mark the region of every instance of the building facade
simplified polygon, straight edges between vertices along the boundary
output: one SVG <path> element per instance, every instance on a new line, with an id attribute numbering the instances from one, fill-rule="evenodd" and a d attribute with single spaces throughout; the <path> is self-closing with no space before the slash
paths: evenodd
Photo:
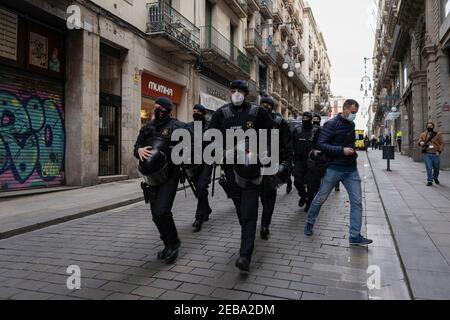
<path id="1" fill-rule="evenodd" d="M 403 137 L 403 153 L 410 156 L 416 161 L 422 161 L 422 155 L 420 149 L 416 146 L 420 133 L 425 131 L 427 121 L 433 121 L 436 125 L 438 130 L 443 133 L 446 144 L 450 144 L 450 58 L 450 0 L 414 0 L 408 1 L 386 0 L 379 3 L 379 19 L 376 34 L 374 69 L 374 76 L 375 82 L 374 91 L 375 99 L 372 107 L 375 114 L 372 130 L 376 134 L 389 134 L 393 136 L 401 130 Z M 450 168 L 450 151 L 446 150 L 442 156 L 442 164 L 444 168 Z"/>
<path id="2" fill-rule="evenodd" d="M 219 1 L 197 0 L 123 0 L 114 2 L 105 0 L 27 0 L 23 1 L 1 0 L 0 5 L 0 101 L 1 124 L 0 129 L 0 184 L 2 192 L 66 185 L 73 186 L 89 186 L 104 182 L 138 177 L 137 165 L 133 155 L 134 141 L 141 127 L 152 118 L 155 99 L 160 96 L 169 97 L 176 104 L 172 115 L 182 121 L 191 121 L 192 106 L 197 103 L 205 104 L 210 114 L 229 101 L 228 87 L 231 80 L 239 79 L 247 80 L 251 89 L 250 99 L 257 103 L 263 95 L 273 96 L 277 102 L 279 111 L 286 117 L 302 113 L 304 96 L 313 93 L 312 81 L 307 72 L 306 53 L 307 35 L 304 29 L 304 3 L 298 0 L 229 0 Z"/>

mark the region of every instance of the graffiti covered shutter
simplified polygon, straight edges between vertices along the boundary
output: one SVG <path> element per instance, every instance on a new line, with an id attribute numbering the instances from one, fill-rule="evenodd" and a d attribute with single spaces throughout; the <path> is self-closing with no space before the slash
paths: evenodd
<path id="1" fill-rule="evenodd" d="M 64 183 L 65 139 L 63 100 L 64 87 L 61 82 L 0 66 L 0 191 L 15 191 L 34 188 L 59 186 Z"/>

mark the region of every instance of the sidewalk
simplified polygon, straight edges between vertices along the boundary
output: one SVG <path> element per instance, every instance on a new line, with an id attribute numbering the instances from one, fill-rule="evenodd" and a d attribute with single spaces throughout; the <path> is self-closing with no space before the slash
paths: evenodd
<path id="1" fill-rule="evenodd" d="M 410 158 L 396 154 L 396 160 L 391 162 L 392 172 L 386 172 L 386 161 L 382 159 L 382 151 L 369 151 L 369 157 L 380 194 L 404 268 L 406 272 L 412 293 L 414 299 L 450 299 L 450 172 L 442 172 L 441 177 L 442 186 L 427 187 L 425 167 L 423 163 L 415 163 Z"/>
<path id="2" fill-rule="evenodd" d="M 2 201 L 0 204 L 1 208 L 0 213 L 0 239 L 4 239 L 12 236 L 46 227 L 52 225 L 112 209 L 135 203 L 143 200 L 142 190 L 139 187 L 139 179 L 98 185 L 91 187 L 60 192 L 29 196 Z"/>

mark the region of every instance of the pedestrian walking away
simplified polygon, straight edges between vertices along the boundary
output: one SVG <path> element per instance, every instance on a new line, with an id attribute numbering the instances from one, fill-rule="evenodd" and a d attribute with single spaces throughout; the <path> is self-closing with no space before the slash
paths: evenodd
<path id="1" fill-rule="evenodd" d="M 139 165 L 139 171 L 145 176 L 145 181 L 141 185 L 143 189 L 146 202 L 150 203 L 151 213 L 155 224 L 159 232 L 164 245 L 164 249 L 158 253 L 157 258 L 171 264 L 175 262 L 178 256 L 178 251 L 181 244 L 172 214 L 172 208 L 176 195 L 180 179 L 182 175 L 179 167 L 174 165 L 171 159 L 171 149 L 173 146 L 171 139 L 172 133 L 177 129 L 186 128 L 186 124 L 171 118 L 170 114 L 174 105 L 171 100 L 163 97 L 155 100 L 155 116 L 153 120 L 147 124 L 141 129 L 135 145 L 134 152 L 135 157 L 140 160 Z"/>
<path id="2" fill-rule="evenodd" d="M 204 163 L 198 165 L 192 164 L 186 165 L 186 173 L 192 180 L 194 184 L 198 199 L 195 220 L 193 224 L 193 231 L 197 232 L 201 231 L 203 223 L 209 221 L 209 217 L 212 212 L 208 199 L 209 193 L 208 189 L 211 181 L 212 170 L 213 170 L 212 166 Z M 189 123 L 188 127 L 191 132 L 194 132 L 194 128 L 195 122 L 201 124 L 203 135 L 208 128 L 208 123 L 206 120 L 206 115 L 207 111 L 205 106 L 199 104 L 194 106 L 193 111 L 193 116 L 194 122 Z M 203 146 L 203 151 L 206 146 L 205 142 Z M 191 140 L 195 142 L 195 137 Z"/>
<path id="3" fill-rule="evenodd" d="M 241 229 L 240 257 L 236 262 L 236 266 L 243 272 L 249 272 L 252 257 L 254 249 L 254 244 L 257 225 L 260 187 L 262 182 L 261 167 L 258 165 L 236 165 L 224 163 L 223 168 L 226 179 L 226 185 L 235 206 Z M 231 82 L 230 87 L 231 103 L 225 105 L 216 111 L 213 116 L 210 125 L 210 129 L 218 129 L 225 136 L 228 129 L 256 130 L 258 132 L 262 129 L 270 130 L 273 126 L 273 121 L 268 111 L 258 105 L 252 104 L 247 101 L 249 90 L 247 83 L 241 80 Z M 247 158 L 255 155 L 246 153 Z"/>
<path id="4" fill-rule="evenodd" d="M 402 148 L 403 136 L 402 131 L 398 131 L 396 134 L 396 139 L 398 147 L 399 153 L 402 153 Z"/>
<path id="5" fill-rule="evenodd" d="M 290 163 L 292 163 L 292 152 L 290 138 L 290 132 L 288 124 L 281 114 L 274 112 L 275 108 L 275 102 L 270 98 L 266 97 L 261 100 L 261 106 L 268 110 L 273 120 L 273 129 L 279 130 L 279 141 L 278 143 L 280 147 L 279 153 L 280 165 L 279 169 L 284 171 L 272 176 L 264 176 L 263 179 L 260 196 L 263 207 L 261 223 L 261 238 L 267 240 L 270 235 L 270 226 L 275 207 L 277 195 L 277 189 L 282 183 L 286 183 L 291 171 L 290 167 Z"/>
<path id="6" fill-rule="evenodd" d="M 364 246 L 372 243 L 372 240 L 367 239 L 360 234 L 362 225 L 363 206 L 362 203 L 362 183 L 357 166 L 357 153 L 355 150 L 355 121 L 357 113 L 359 109 L 359 104 L 354 100 L 346 100 L 343 107 L 343 112 L 325 124 L 319 137 L 318 146 L 321 151 L 330 157 L 330 162 L 321 186 L 319 191 L 310 207 L 304 233 L 308 236 L 313 236 L 313 229 L 320 211 L 332 191 L 340 181 L 342 182 L 348 193 L 350 198 L 350 232 L 349 241 L 351 246 Z"/>
<path id="7" fill-rule="evenodd" d="M 427 125 L 427 131 L 421 134 L 419 139 L 418 144 L 422 149 L 423 154 L 426 167 L 427 175 L 427 186 L 433 186 L 434 181 L 438 186 L 440 183 L 439 179 L 440 171 L 440 156 L 443 151 L 445 147 L 443 137 L 441 133 L 435 131 L 435 124 L 430 121 Z"/>

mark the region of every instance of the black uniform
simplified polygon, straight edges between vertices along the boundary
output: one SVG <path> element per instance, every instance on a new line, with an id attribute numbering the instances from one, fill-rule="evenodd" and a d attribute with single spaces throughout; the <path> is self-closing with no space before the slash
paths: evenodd
<path id="1" fill-rule="evenodd" d="M 259 187 L 243 189 L 236 183 L 233 165 L 225 164 L 223 167 L 232 199 L 236 208 L 237 215 L 241 226 L 241 241 L 240 256 L 247 258 L 250 262 L 253 253 L 258 214 Z M 232 104 L 228 104 L 217 110 L 213 116 L 210 124 L 210 128 L 220 130 L 225 138 L 227 129 L 241 129 L 245 131 L 249 129 L 257 129 L 255 130 L 265 129 L 270 130 L 273 125 L 272 119 L 268 111 L 261 107 L 251 104 L 245 102 L 241 107 L 236 107 Z"/>
<path id="2" fill-rule="evenodd" d="M 175 199 L 181 175 L 180 168 L 169 161 L 169 179 L 163 184 L 157 187 L 151 187 L 147 185 L 149 196 L 151 211 L 154 222 L 160 233 L 161 239 L 164 243 L 165 247 L 173 249 L 180 247 L 180 242 L 171 210 Z M 186 124 L 174 119 L 169 118 L 161 122 L 153 121 L 144 126 L 140 132 L 135 145 L 134 154 L 139 160 L 138 149 L 145 147 L 145 141 L 153 137 L 162 138 L 166 144 L 171 148 L 174 144 L 171 140 L 172 133 L 177 129 L 186 128 Z"/>
<path id="3" fill-rule="evenodd" d="M 294 176 L 295 179 L 294 184 L 298 191 L 299 195 L 306 203 L 306 207 L 308 209 L 320 187 L 321 177 L 317 178 L 317 174 L 308 167 L 308 160 L 309 154 L 317 144 L 320 132 L 320 127 L 312 125 L 310 129 L 306 129 L 301 126 L 297 126 L 293 133 L 294 163 L 295 161 Z"/>
<path id="4" fill-rule="evenodd" d="M 263 205 L 262 219 L 261 222 L 262 228 L 268 227 L 270 226 L 276 202 L 277 192 L 277 186 L 275 185 L 273 176 L 264 176 L 262 188 L 260 197 Z M 290 131 L 289 126 L 286 120 L 284 120 L 282 115 L 278 113 L 270 113 L 273 120 L 272 129 L 278 129 L 279 131 L 280 163 L 290 164 L 292 161 L 292 150 L 290 140 Z"/>
<path id="5" fill-rule="evenodd" d="M 196 174 L 192 179 L 197 192 L 198 200 L 197 204 L 196 217 L 196 221 L 201 223 L 208 220 L 210 215 L 212 211 L 209 202 L 208 198 L 209 194 L 208 190 L 211 180 L 212 170 L 212 166 L 206 164 L 202 164 L 194 170 Z M 202 123 L 202 131 L 204 134 L 207 129 L 208 131 L 209 124 L 205 119 Z M 194 130 L 194 122 L 190 122 L 187 127 L 193 134 Z M 204 142 L 202 151 L 206 145 Z"/>

